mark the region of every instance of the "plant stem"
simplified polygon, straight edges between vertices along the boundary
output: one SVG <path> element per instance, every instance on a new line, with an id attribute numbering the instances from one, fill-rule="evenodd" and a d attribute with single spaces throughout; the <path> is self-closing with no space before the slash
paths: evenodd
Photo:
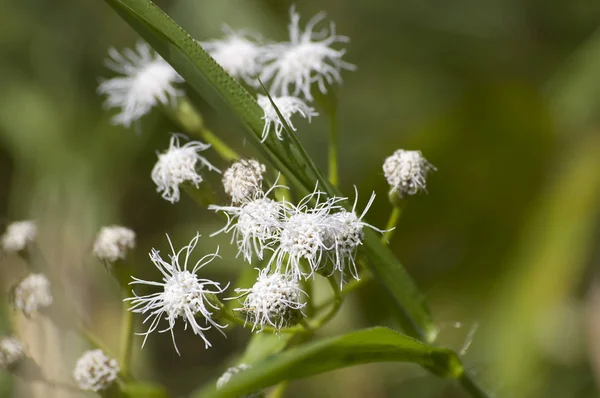
<path id="1" fill-rule="evenodd" d="M 335 187 L 337 187 L 339 182 L 338 152 L 338 136 L 337 123 L 336 112 L 332 111 L 330 115 L 330 132 L 329 139 L 328 156 L 329 176 L 328 174 L 329 182 Z"/>
<path id="2" fill-rule="evenodd" d="M 476 382 L 471 374 L 465 371 L 459 380 L 459 382 L 466 392 L 468 392 L 471 397 L 476 398 L 491 398 L 494 396 L 487 392 Z"/>
<path id="3" fill-rule="evenodd" d="M 296 326 L 278 329 L 271 327 L 265 326 L 260 329 L 264 332 L 277 334 L 278 333 L 308 333 L 311 331 L 303 326 L 298 325 Z M 221 313 L 223 318 L 248 329 L 252 329 L 255 327 L 250 323 L 236 316 L 233 312 L 226 308 L 222 306 Z"/>
<path id="4" fill-rule="evenodd" d="M 389 244 L 395 232 L 397 224 L 402 214 L 403 207 L 394 205 L 389 217 L 385 230 L 386 230 L 381 240 L 383 244 Z"/>
<path id="5" fill-rule="evenodd" d="M 330 285 L 334 294 L 332 301 L 332 307 L 327 314 L 320 319 L 315 322 L 312 326 L 312 328 L 317 329 L 319 328 L 331 320 L 337 313 L 341 307 L 343 301 L 339 286 L 338 285 L 334 278 L 327 278 Z"/>
<path id="6" fill-rule="evenodd" d="M 207 143 L 211 144 L 211 147 L 225 160 L 231 162 L 238 160 L 240 158 L 239 154 L 238 154 L 216 135 L 210 130 L 203 128 L 205 129 L 200 130 L 199 134 Z"/>
<path id="7" fill-rule="evenodd" d="M 133 326 L 134 314 L 129 309 L 129 303 L 124 300 L 122 308 L 122 320 L 120 361 L 119 362 L 122 374 L 126 377 L 130 377 L 130 369 L 132 352 L 133 334 Z"/>
<path id="8" fill-rule="evenodd" d="M 274 388 L 268 396 L 268 398 L 282 398 L 285 391 L 288 385 L 288 381 L 282 381 Z"/>

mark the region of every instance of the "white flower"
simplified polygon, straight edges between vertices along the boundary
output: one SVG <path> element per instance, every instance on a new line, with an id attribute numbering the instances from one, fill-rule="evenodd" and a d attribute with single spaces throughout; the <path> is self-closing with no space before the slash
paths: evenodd
<path id="1" fill-rule="evenodd" d="M 12 337 L 5 337 L 0 339 L 0 369 L 5 370 L 10 369 L 23 359 L 24 356 L 22 344 L 16 338 Z"/>
<path id="2" fill-rule="evenodd" d="M 113 263 L 118 260 L 124 260 L 128 250 L 134 248 L 136 236 L 135 232 L 127 228 L 120 226 L 114 225 L 112 226 L 106 226 L 101 228 L 96 237 L 93 248 L 93 254 L 100 260 L 109 263 Z"/>
<path id="3" fill-rule="evenodd" d="M 243 254 L 244 259 L 250 263 L 252 260 L 252 254 L 255 253 L 259 259 L 263 259 L 263 252 L 277 237 L 281 226 L 284 209 L 284 205 L 267 197 L 270 192 L 276 188 L 281 187 L 276 184 L 265 193 L 250 201 L 237 206 L 224 206 L 210 205 L 207 209 L 224 212 L 228 220 L 225 226 L 220 230 L 212 234 L 211 237 L 222 232 L 229 233 L 233 231 L 231 243 L 235 241 L 238 247 L 238 255 Z"/>
<path id="4" fill-rule="evenodd" d="M 143 323 L 151 320 L 148 330 L 140 334 L 145 336 L 142 346 L 143 347 L 149 335 L 156 330 L 162 317 L 168 321 L 168 326 L 159 332 L 170 331 L 175 349 L 179 355 L 175 340 L 173 329 L 178 318 L 182 318 L 186 328 L 190 324 L 194 333 L 202 338 L 206 348 L 211 346 L 203 332 L 214 326 L 223 334 L 221 330 L 227 326 L 219 324 L 212 319 L 212 309 L 220 309 L 217 305 L 211 301 L 212 296 L 223 292 L 227 287 L 221 288 L 219 283 L 200 278 L 195 273 L 218 256 L 218 250 L 213 254 L 206 255 L 197 262 L 191 271 L 187 269 L 187 263 L 192 252 L 196 246 L 200 235 L 196 235 L 187 246 L 176 252 L 167 234 L 167 236 L 172 252 L 170 262 L 164 261 L 157 250 L 153 249 L 150 254 L 151 260 L 163 276 L 162 281 L 158 282 L 141 280 L 133 277 L 134 281 L 129 284 L 142 284 L 159 287 L 161 291 L 145 296 L 139 296 L 133 292 L 135 297 L 124 299 L 133 303 L 130 310 L 136 313 L 148 314 Z M 203 327 L 197 322 L 203 318 L 207 326 Z M 180 263 L 180 257 L 184 252 L 183 267 Z"/>
<path id="5" fill-rule="evenodd" d="M 157 186 L 157 192 L 162 192 L 162 197 L 172 203 L 178 202 L 180 198 L 180 194 L 179 185 L 185 182 L 189 182 L 196 187 L 203 181 L 203 177 L 198 174 L 196 170 L 206 166 L 210 170 L 219 172 L 219 170 L 211 164 L 203 157 L 197 153 L 207 149 L 211 146 L 194 140 L 189 142 L 180 147 L 179 135 L 173 134 L 171 138 L 169 147 L 167 151 L 158 155 L 158 160 L 151 173 L 151 178 Z"/>
<path id="6" fill-rule="evenodd" d="M 233 203 L 240 203 L 254 198 L 262 192 L 263 173 L 266 171 L 266 167 L 257 161 L 252 159 L 248 160 L 244 159 L 234 163 L 224 172 L 222 180 L 225 192 L 232 198 Z"/>
<path id="7" fill-rule="evenodd" d="M 279 95 L 285 96 L 290 95 L 297 96 L 302 93 L 308 101 L 312 101 L 311 84 L 316 82 L 321 92 L 326 94 L 327 88 L 325 84 L 342 83 L 340 72 L 342 69 L 355 70 L 355 66 L 341 60 L 346 50 L 335 50 L 329 46 L 335 43 L 348 43 L 349 37 L 336 35 L 334 22 L 330 22 L 330 31 L 313 32 L 314 26 L 325 18 L 325 13 L 321 12 L 314 16 L 306 25 L 306 29 L 302 32 L 299 26 L 299 15 L 292 6 L 290 10 L 291 22 L 289 26 L 290 41 L 265 46 L 262 58 L 266 65 L 261 72 L 260 79 L 264 82 L 271 80 L 270 92 Z"/>
<path id="8" fill-rule="evenodd" d="M 285 268 L 285 272 L 295 280 L 312 276 L 314 272 L 324 266 L 323 257 L 327 252 L 333 248 L 333 243 L 330 237 L 337 224 L 331 223 L 330 214 L 334 211 L 342 209 L 337 203 L 346 199 L 344 198 L 334 197 L 320 203 L 321 196 L 326 194 L 316 190 L 302 199 L 298 205 L 287 204 L 286 209 L 287 216 L 281 227 L 278 245 L 269 263 L 275 263 L 276 270 L 280 271 Z M 302 270 L 300 265 L 301 259 L 305 259 L 310 267 L 310 270 Z M 309 205 L 314 198 L 317 204 L 312 209 Z"/>
<path id="9" fill-rule="evenodd" d="M 204 42 L 200 43 L 203 47 L 228 74 L 234 78 L 241 79 L 247 84 L 253 87 L 258 87 L 257 76 L 261 69 L 261 64 L 259 57 L 262 51 L 260 46 L 257 42 L 256 35 L 242 31 L 236 32 L 224 25 L 223 30 L 225 37 L 221 39 Z"/>
<path id="10" fill-rule="evenodd" d="M 147 43 L 139 41 L 136 47 L 137 53 L 129 48 L 123 50 L 122 54 L 113 48 L 109 49 L 110 58 L 105 61 L 106 67 L 124 76 L 116 77 L 102 81 L 98 88 L 98 93 L 108 95 L 104 105 L 109 108 L 121 108 L 120 113 L 113 117 L 112 123 L 127 127 L 148 113 L 155 106 L 159 104 L 166 105 L 176 97 L 182 95 L 182 91 L 176 89 L 175 84 L 183 82 L 182 78 L 167 62 L 151 49 Z"/>
<path id="11" fill-rule="evenodd" d="M 302 308 L 306 305 L 301 300 L 301 296 L 306 293 L 301 290 L 298 281 L 288 276 L 278 272 L 269 273 L 269 268 L 264 268 L 259 274 L 257 281 L 250 289 L 236 289 L 236 292 L 241 293 L 239 297 L 245 297 L 243 308 L 236 309 L 246 315 L 247 321 L 253 323 L 253 330 L 262 331 L 266 325 L 279 330 L 297 323 L 303 317 Z"/>
<path id="12" fill-rule="evenodd" d="M 13 298 L 15 307 L 19 309 L 27 316 L 28 316 L 42 309 L 50 306 L 53 302 L 53 298 L 51 293 L 50 282 L 46 276 L 42 274 L 31 274 L 23 279 L 15 288 L 13 292 Z"/>
<path id="13" fill-rule="evenodd" d="M 247 370 L 251 368 L 251 366 L 242 363 L 242 364 L 228 368 L 220 378 L 217 381 L 216 385 L 218 390 L 223 388 L 227 384 L 238 374 Z M 240 398 L 260 398 L 264 397 L 264 393 L 261 391 L 259 392 L 247 394 Z"/>
<path id="14" fill-rule="evenodd" d="M 35 221 L 19 221 L 9 224 L 1 240 L 1 247 L 6 252 L 17 252 L 23 250 L 30 244 L 34 242 L 37 236 L 37 227 Z"/>
<path id="15" fill-rule="evenodd" d="M 371 206 L 375 198 L 375 193 L 372 194 L 361 215 L 357 217 L 356 210 L 358 195 L 355 186 L 356 198 L 352 210 L 348 211 L 342 209 L 338 212 L 329 216 L 329 220 L 331 227 L 325 243 L 332 247 L 328 252 L 328 256 L 333 265 L 333 271 L 340 271 L 340 285 L 344 282 L 346 268 L 349 268 L 349 272 L 355 279 L 359 279 L 358 273 L 355 261 L 357 248 L 361 245 L 364 239 L 363 227 L 368 227 L 379 232 L 383 231 L 363 221 L 362 220 Z"/>
<path id="16" fill-rule="evenodd" d="M 73 374 L 78 386 L 83 390 L 96 392 L 107 389 L 114 383 L 120 370 L 119 365 L 116 360 L 109 357 L 100 349 L 96 349 L 87 351 L 80 357 L 76 363 Z"/>
<path id="17" fill-rule="evenodd" d="M 386 159 L 383 165 L 384 174 L 391 188 L 391 193 L 397 194 L 401 198 L 407 195 L 413 195 L 421 190 L 426 191 L 426 179 L 427 175 L 430 170 L 436 170 L 434 166 L 427 161 L 422 155 L 420 151 L 410 151 L 399 149 L 391 156 Z"/>
<path id="18" fill-rule="evenodd" d="M 279 110 L 285 121 L 294 132 L 296 129 L 292 123 L 291 118 L 295 113 L 299 113 L 302 117 L 307 118 L 310 123 L 312 116 L 318 116 L 317 112 L 300 99 L 292 96 L 286 96 L 276 97 L 272 96 L 271 98 Z M 266 140 L 273 124 L 275 127 L 275 132 L 278 139 L 283 140 L 282 133 L 284 126 L 271 102 L 267 96 L 258 95 L 257 101 L 263 110 L 264 114 L 262 118 L 265 121 L 262 133 L 262 143 Z"/>

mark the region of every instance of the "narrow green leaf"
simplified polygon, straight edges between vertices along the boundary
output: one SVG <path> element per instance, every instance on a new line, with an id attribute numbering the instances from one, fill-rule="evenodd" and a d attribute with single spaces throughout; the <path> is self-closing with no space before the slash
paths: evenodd
<path id="1" fill-rule="evenodd" d="M 138 382 L 133 382 L 131 383 L 127 383 L 122 386 L 121 391 L 124 397 L 129 398 L 169 398 L 170 396 L 164 387 L 154 384 Z"/>
<path id="2" fill-rule="evenodd" d="M 266 358 L 277 354 L 284 350 L 286 347 L 295 336 L 293 333 L 283 333 L 280 335 L 269 333 L 259 333 L 253 335 L 245 351 L 240 363 L 251 365 Z"/>
<path id="3" fill-rule="evenodd" d="M 241 396 L 246 393 L 263 389 L 282 381 L 303 378 L 341 368 L 362 364 L 378 362 L 411 362 L 421 365 L 439 376 L 460 379 L 463 374 L 463 368 L 457 356 L 450 350 L 433 347 L 422 343 L 414 339 L 383 327 L 376 327 L 326 339 L 292 349 L 273 357 L 254 364 L 251 369 L 239 374 L 220 390 L 216 391 L 214 387 L 208 388 L 192 396 L 196 398 L 221 398 Z"/>
<path id="4" fill-rule="evenodd" d="M 288 139 L 280 141 L 272 134 L 264 143 L 260 142 L 263 127 L 262 110 L 251 95 L 240 85 L 228 75 L 214 61 L 189 35 L 161 10 L 148 0 L 105 0 L 127 22 L 164 58 L 176 69 L 194 91 L 205 99 L 226 117 L 239 121 L 249 138 L 266 157 L 303 193 L 310 192 L 318 181 L 319 187 L 330 195 L 339 194 L 319 172 L 291 131 Z M 436 333 L 422 295 L 406 271 L 387 247 L 382 244 L 374 234 L 367 232 L 365 242 L 368 251 L 373 257 L 368 263 L 392 296 L 399 309 L 403 328 L 412 335 L 422 340 L 431 341 Z"/>

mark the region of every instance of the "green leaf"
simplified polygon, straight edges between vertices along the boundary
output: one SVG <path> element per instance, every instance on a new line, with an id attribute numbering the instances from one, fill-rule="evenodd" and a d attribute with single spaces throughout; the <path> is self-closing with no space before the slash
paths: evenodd
<path id="1" fill-rule="evenodd" d="M 169 398 L 170 396 L 164 387 L 154 384 L 138 382 L 133 382 L 131 383 L 126 383 L 121 387 L 121 391 L 124 397 L 131 398 Z"/>
<path id="2" fill-rule="evenodd" d="M 295 336 L 293 333 L 283 333 L 280 335 L 269 333 L 259 333 L 253 335 L 248 344 L 240 363 L 250 365 L 283 351 L 290 342 Z"/>
<path id="3" fill-rule="evenodd" d="M 239 121 L 251 142 L 272 162 L 275 168 L 279 170 L 303 193 L 311 192 L 316 183 L 331 196 L 339 194 L 321 174 L 298 141 L 294 134 L 290 132 L 287 139 L 280 141 L 272 133 L 264 143 L 260 142 L 263 127 L 262 110 L 251 95 L 233 79 L 180 27 L 167 15 L 149 0 L 104 0 L 127 22 L 164 58 L 172 65 L 194 91 L 205 99 L 225 117 Z M 371 258 L 368 264 L 381 281 L 391 295 L 398 308 L 403 328 L 413 336 L 425 341 L 432 341 L 436 334 L 427 308 L 421 294 L 405 270 L 387 247 L 383 245 L 374 233 L 366 233 L 365 245 Z"/>
<path id="4" fill-rule="evenodd" d="M 282 381 L 303 378 L 341 368 L 362 364 L 377 362 L 410 362 L 418 364 L 440 376 L 459 379 L 463 376 L 463 367 L 455 353 L 449 350 L 430 346 L 386 328 L 377 327 L 322 340 L 289 350 L 276 356 L 254 364 L 250 369 L 238 375 L 219 391 L 212 387 L 192 395 L 196 398 L 221 398 L 241 396 L 246 393 L 263 389 Z"/>

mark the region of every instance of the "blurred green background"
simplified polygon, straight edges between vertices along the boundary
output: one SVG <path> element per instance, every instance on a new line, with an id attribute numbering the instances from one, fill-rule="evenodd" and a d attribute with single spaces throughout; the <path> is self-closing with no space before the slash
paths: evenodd
<path id="1" fill-rule="evenodd" d="M 411 198 L 391 246 L 427 296 L 440 331 L 439 343 L 459 351 L 474 336 L 463 359 L 496 397 L 582 398 L 599 396 L 600 368 L 600 306 L 598 210 L 600 206 L 600 60 L 600 5 L 597 1 L 463 0 L 448 2 L 433 0 L 324 0 L 295 2 L 303 22 L 322 9 L 336 22 L 339 33 L 351 37 L 346 60 L 359 66 L 357 71 L 344 73 L 344 84 L 338 90 L 340 107 L 342 191 L 350 194 L 357 184 L 363 204 L 372 189 L 379 195 L 368 216 L 369 222 L 383 228 L 390 210 L 381 164 L 396 148 L 419 149 L 438 169 L 428 180 L 428 194 Z M 0 0 L 0 216 L 3 223 L 26 218 L 37 219 L 41 227 L 40 245 L 47 260 L 101 338 L 116 351 L 120 320 L 120 291 L 107 272 L 88 255 L 95 232 L 104 224 L 126 224 L 138 233 L 136 276 L 155 279 L 157 273 L 146 256 L 151 247 L 166 249 L 165 232 L 181 247 L 198 231 L 204 234 L 199 253 L 221 246 L 223 259 L 206 268 L 211 277 L 223 282 L 233 280 L 243 266 L 225 237 L 208 238 L 224 221 L 184 196 L 176 206 L 162 200 L 149 176 L 158 151 L 166 149 L 173 125 L 156 111 L 144 119 L 139 132 L 111 126 L 101 99 L 95 92 L 99 77 L 112 75 L 102 64 L 108 48 L 132 46 L 138 37 L 102 0 Z M 135 353 L 136 375 L 165 384 L 176 395 L 185 395 L 223 372 L 242 350 L 250 334 L 237 328 L 225 338 L 211 333 L 212 348 L 206 351 L 198 337 L 179 328 L 176 336 L 183 355 L 178 358 L 168 335 L 152 335 L 144 349 Z M 286 397 L 465 397 L 454 383 L 440 380 L 413 365 L 387 363 L 357 367 L 291 383 Z M 279 0 L 177 0 L 158 3 L 199 41 L 220 36 L 220 25 L 254 29 L 272 40 L 285 40 L 290 2 Z M 0 332 L 16 328 L 54 379 L 69 380 L 72 364 L 87 346 L 74 334 L 53 329 L 46 319 L 22 319 L 1 305 Z M 396 326 L 380 287 L 375 283 L 352 295 L 323 336 L 377 324 Z M 0 374 L 0 397 L 54 397 L 85 396 Z M 298 122 L 298 137 L 323 171 L 326 165 L 327 119 L 318 117 L 310 125 Z M 257 155 L 235 127 L 206 107 L 202 111 L 209 127 L 247 157 Z M 6 292 L 26 271 L 23 262 L 12 256 L 0 261 L 0 285 Z M 211 153 L 208 159 L 224 170 L 227 166 Z M 207 176 L 219 188 L 219 177 Z"/>

